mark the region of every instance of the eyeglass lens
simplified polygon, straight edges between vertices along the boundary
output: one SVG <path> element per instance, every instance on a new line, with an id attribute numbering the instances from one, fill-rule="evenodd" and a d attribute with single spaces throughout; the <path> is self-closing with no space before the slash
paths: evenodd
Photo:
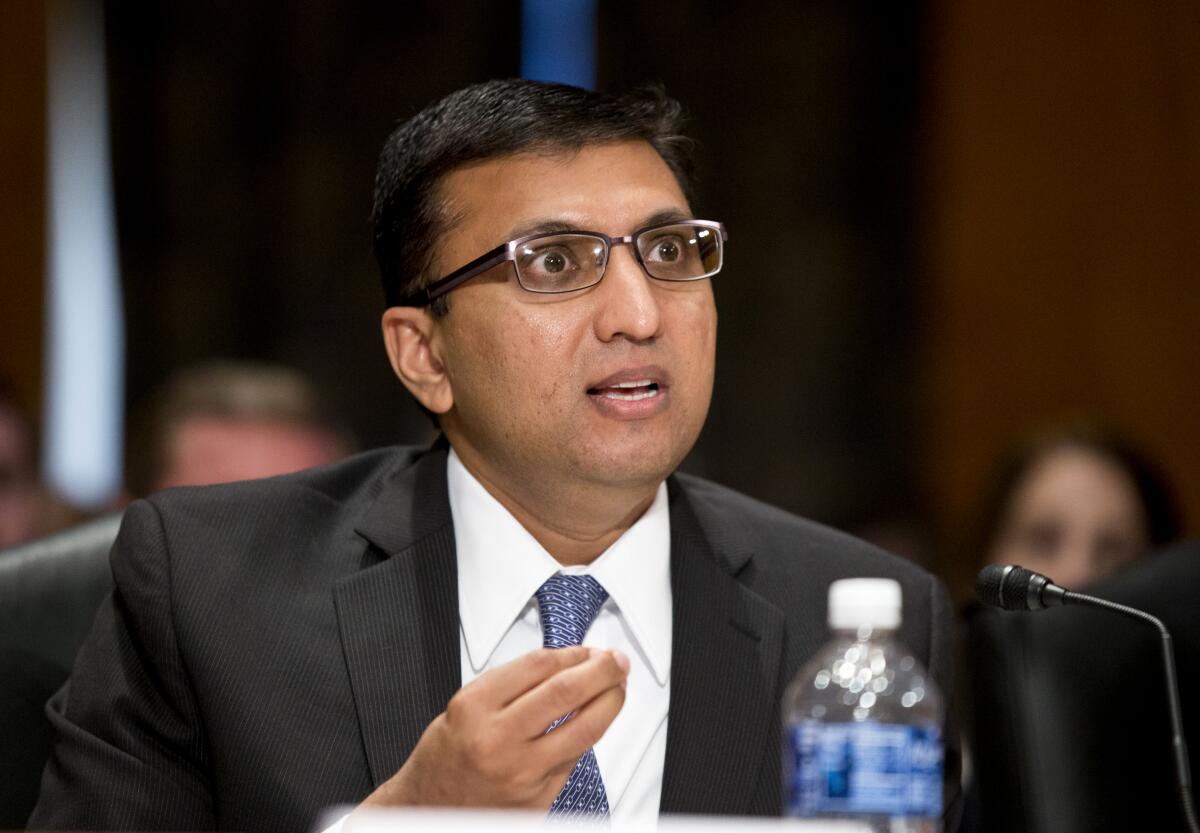
<path id="1" fill-rule="evenodd" d="M 557 235 L 536 238 L 523 244 L 517 249 L 515 261 L 520 282 L 527 289 L 540 292 L 564 292 L 593 285 L 600 279 L 605 261 L 606 243 L 603 239 L 585 234 L 566 233 Z"/>
<path id="2" fill-rule="evenodd" d="M 720 250 L 718 233 L 708 228 L 689 224 L 680 224 L 646 230 L 636 240 L 641 259 L 648 273 L 653 277 L 665 280 L 685 281 L 697 279 L 713 273 L 720 267 Z"/>
<path id="3" fill-rule="evenodd" d="M 606 240 L 595 236 L 579 233 L 565 233 L 535 238 L 520 245 L 516 251 L 515 264 L 521 285 L 531 291 L 553 293 L 585 288 L 594 285 L 602 277 L 606 261 Z M 682 223 L 649 229 L 641 233 L 635 240 L 641 262 L 649 275 L 660 280 L 679 281 L 695 280 L 713 274 L 721 268 L 720 234 L 716 231 L 702 226 Z"/>

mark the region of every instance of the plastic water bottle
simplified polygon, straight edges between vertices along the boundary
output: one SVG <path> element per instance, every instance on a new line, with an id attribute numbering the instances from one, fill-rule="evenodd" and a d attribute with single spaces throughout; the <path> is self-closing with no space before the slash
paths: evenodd
<path id="1" fill-rule="evenodd" d="M 889 833 L 934 833 L 939 830 L 942 805 L 942 696 L 919 661 L 893 635 L 901 620 L 901 591 L 898 583 L 888 579 L 848 579 L 834 582 L 829 589 L 828 623 L 835 636 L 796 675 L 783 700 L 785 812 L 790 816 L 858 820 L 867 829 Z"/>

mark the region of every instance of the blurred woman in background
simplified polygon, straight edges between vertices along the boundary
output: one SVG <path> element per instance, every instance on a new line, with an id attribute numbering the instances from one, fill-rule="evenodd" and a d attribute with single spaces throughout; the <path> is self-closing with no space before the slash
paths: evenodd
<path id="1" fill-rule="evenodd" d="M 1040 433 L 1015 448 L 998 467 L 982 517 L 979 553 L 990 563 L 1017 564 L 1050 577 L 1054 582 L 1069 588 L 1089 584 L 1175 538 L 1179 532 L 1178 519 L 1167 487 L 1155 467 L 1121 438 L 1093 426 L 1077 426 Z"/>

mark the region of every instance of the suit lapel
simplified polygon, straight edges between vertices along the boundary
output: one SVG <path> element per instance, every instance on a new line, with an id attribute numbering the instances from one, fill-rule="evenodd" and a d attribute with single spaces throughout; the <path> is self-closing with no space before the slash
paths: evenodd
<path id="1" fill-rule="evenodd" d="M 442 712 L 461 681 L 458 626 L 458 599 L 455 543 L 446 487 L 446 447 L 443 441 L 414 464 L 390 475 L 356 529 L 371 546 L 364 545 L 366 567 L 336 583 L 334 598 L 350 681 L 373 783 L 377 786 L 400 769 L 429 723 Z"/>
<path id="2" fill-rule="evenodd" d="M 662 813 L 746 814 L 752 811 L 754 794 L 770 751 L 779 745 L 776 695 L 784 632 L 784 618 L 781 612 L 741 585 L 734 576 L 748 567 L 752 554 L 718 543 L 716 547 L 703 530 L 690 501 L 676 478 L 669 480 L 671 513 L 671 575 L 673 599 L 673 635 L 670 709 L 661 808 Z"/>
<path id="3" fill-rule="evenodd" d="M 347 667 L 373 784 L 379 786 L 403 765 L 428 724 L 441 713 L 461 682 L 457 573 L 455 543 L 445 476 L 447 446 L 443 440 L 414 464 L 388 475 L 356 529 L 364 540 L 363 568 L 335 583 L 334 598 Z M 740 551 L 733 536 L 707 535 L 678 479 L 669 479 L 673 610 L 671 701 L 661 805 L 662 813 L 748 814 L 763 766 L 778 743 L 777 686 L 784 634 L 783 614 L 737 582 L 736 575 L 752 566 L 752 553 Z"/>

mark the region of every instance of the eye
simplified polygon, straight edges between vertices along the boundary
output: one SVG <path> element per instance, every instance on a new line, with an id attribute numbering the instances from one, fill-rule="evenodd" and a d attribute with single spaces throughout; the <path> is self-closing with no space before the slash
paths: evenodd
<path id="1" fill-rule="evenodd" d="M 541 256 L 541 268 L 548 273 L 557 273 L 562 271 L 567 268 L 568 262 L 567 258 L 560 252 L 552 251 Z"/>
<path id="2" fill-rule="evenodd" d="M 656 244 L 655 253 L 658 259 L 668 262 L 672 262 L 678 260 L 681 255 L 680 245 L 675 240 L 665 240 Z"/>
<path id="3" fill-rule="evenodd" d="M 658 262 L 667 263 L 674 263 L 680 261 L 684 256 L 684 249 L 685 241 L 676 235 L 665 235 L 654 240 L 652 245 L 647 253 L 648 259 Z"/>
<path id="4" fill-rule="evenodd" d="M 1109 569 L 1137 557 L 1139 548 L 1133 537 L 1116 530 L 1102 530 L 1097 536 L 1093 544 L 1093 562 L 1104 569 Z"/>
<path id="5" fill-rule="evenodd" d="M 568 248 L 558 245 L 546 245 L 537 247 L 527 246 L 521 251 L 520 265 L 524 274 L 548 277 L 560 276 L 565 272 L 578 269 L 578 265 Z"/>
<path id="6" fill-rule="evenodd" d="M 1047 557 L 1053 557 L 1062 546 L 1065 532 L 1061 525 L 1053 521 L 1040 520 L 1028 522 L 1019 528 L 1016 533 L 1016 539 L 1023 548 L 1028 556 Z"/>

